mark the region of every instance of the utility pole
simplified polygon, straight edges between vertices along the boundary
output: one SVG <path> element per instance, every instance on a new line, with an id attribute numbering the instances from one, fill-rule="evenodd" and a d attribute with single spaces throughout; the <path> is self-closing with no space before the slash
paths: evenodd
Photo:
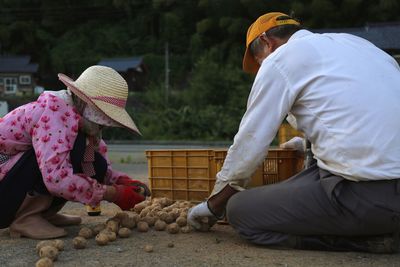
<path id="1" fill-rule="evenodd" d="M 165 45 L 165 103 L 168 104 L 169 92 L 169 71 L 170 73 L 169 64 L 169 53 L 168 42 L 166 42 Z"/>

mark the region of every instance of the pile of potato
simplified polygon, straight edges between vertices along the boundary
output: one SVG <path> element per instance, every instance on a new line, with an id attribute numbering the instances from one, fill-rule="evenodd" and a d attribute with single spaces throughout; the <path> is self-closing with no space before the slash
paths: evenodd
<path id="1" fill-rule="evenodd" d="M 155 198 L 153 199 L 144 201 L 136 205 L 133 210 L 136 214 L 135 217 L 137 220 L 137 225 L 138 231 L 143 232 L 147 232 L 150 227 L 154 227 L 154 229 L 158 231 L 162 231 L 167 230 L 169 233 L 174 234 L 181 232 L 184 233 L 188 233 L 192 231 L 191 227 L 187 225 L 187 214 L 192 205 L 189 201 L 177 201 L 175 202 L 167 198 Z"/>
<path id="2" fill-rule="evenodd" d="M 194 205 L 187 201 L 176 201 L 166 198 L 154 198 L 151 200 L 146 200 L 138 204 L 129 212 L 119 212 L 114 217 L 110 218 L 104 223 L 99 224 L 92 227 L 82 227 L 79 232 L 77 237 L 73 238 L 72 244 L 75 249 L 82 249 L 86 248 L 88 244 L 88 240 L 94 238 L 97 245 L 104 246 L 118 238 L 126 238 L 130 237 L 132 233 L 132 229 L 137 228 L 137 232 L 148 232 L 151 227 L 157 231 L 166 231 L 171 234 L 184 233 L 189 233 L 193 230 L 187 223 L 187 218 L 188 210 Z M 44 267 L 53 266 L 53 261 L 55 261 L 59 252 L 64 249 L 64 243 L 59 243 L 63 240 L 46 240 L 38 243 L 37 250 L 41 258 L 36 264 L 37 267 Z M 143 249 L 147 252 L 153 252 L 152 245 L 146 245 Z M 209 230 L 208 222 L 203 221 L 203 231 Z"/>

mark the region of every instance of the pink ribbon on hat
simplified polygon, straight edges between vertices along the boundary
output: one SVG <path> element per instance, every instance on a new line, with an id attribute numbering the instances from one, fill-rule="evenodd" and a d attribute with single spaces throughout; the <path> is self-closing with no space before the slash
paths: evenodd
<path id="1" fill-rule="evenodd" d="M 105 96 L 94 96 L 96 97 L 91 97 L 92 100 L 98 100 L 117 106 L 123 108 L 125 108 L 126 104 L 126 99 L 119 98 L 115 97 Z"/>

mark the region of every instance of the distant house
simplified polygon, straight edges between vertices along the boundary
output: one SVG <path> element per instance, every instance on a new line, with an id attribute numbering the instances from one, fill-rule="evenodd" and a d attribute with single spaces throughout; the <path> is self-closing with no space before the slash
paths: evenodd
<path id="1" fill-rule="evenodd" d="M 369 24 L 364 27 L 350 28 L 337 28 L 321 29 L 313 30 L 314 32 L 323 33 L 331 32 L 343 33 L 347 33 L 355 35 L 363 38 L 368 40 L 386 52 L 391 55 L 400 63 L 400 22 L 396 22 L 392 23 L 381 23 Z"/>
<path id="2" fill-rule="evenodd" d="M 145 65 L 144 66 L 142 57 L 131 57 L 127 58 L 117 58 L 103 59 L 97 64 L 100 65 L 110 67 L 114 69 L 118 72 L 124 77 L 128 84 L 129 91 L 142 91 L 144 88 L 146 80 L 147 72 Z"/>
<path id="3" fill-rule="evenodd" d="M 8 105 L 9 104 L 5 101 L 0 101 L 0 117 L 2 117 L 7 114 L 9 110 Z"/>
<path id="4" fill-rule="evenodd" d="M 30 61 L 30 56 L 0 56 L 0 96 L 9 95 L 30 95 L 34 93 L 34 89 L 36 85 L 34 77 L 37 73 L 38 69 L 38 64 L 32 63 Z"/>

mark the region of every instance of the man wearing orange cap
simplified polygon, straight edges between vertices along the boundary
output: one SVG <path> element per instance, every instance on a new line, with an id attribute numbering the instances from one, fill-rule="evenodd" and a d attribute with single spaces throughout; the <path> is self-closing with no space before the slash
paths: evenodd
<path id="1" fill-rule="evenodd" d="M 199 218 L 208 217 L 211 223 L 226 215 L 229 222 L 243 238 L 260 245 L 279 245 L 302 249 L 314 249 L 344 251 L 366 251 L 378 253 L 392 253 L 397 251 L 399 246 L 400 192 L 400 105 L 400 67 L 393 58 L 364 39 L 348 34 L 315 34 L 301 28 L 300 23 L 284 13 L 274 12 L 259 17 L 248 29 L 243 66 L 244 71 L 257 74 L 248 99 L 247 109 L 221 170 L 218 174 L 214 189 L 208 200 L 192 208 L 188 216 L 188 222 L 195 228 L 200 227 Z M 261 163 L 281 123 L 287 115 L 300 131 L 304 132 L 311 143 L 315 164 L 290 179 L 280 183 L 244 190 L 249 178 Z M 296 140 L 285 145 L 290 147 Z"/>

